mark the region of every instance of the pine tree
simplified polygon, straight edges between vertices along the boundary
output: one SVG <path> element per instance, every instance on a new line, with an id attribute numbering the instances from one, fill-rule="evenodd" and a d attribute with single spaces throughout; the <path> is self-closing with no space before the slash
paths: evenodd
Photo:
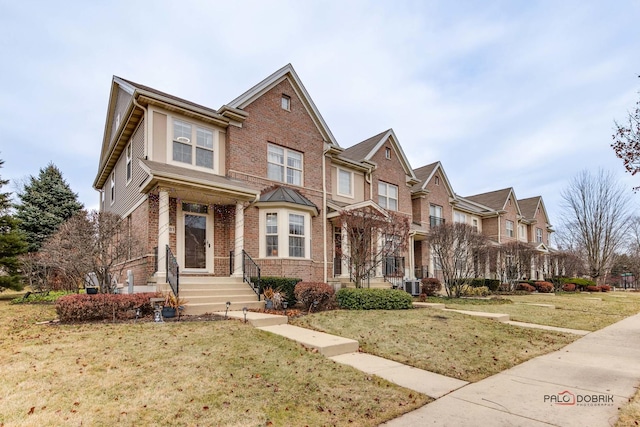
<path id="1" fill-rule="evenodd" d="M 23 237 L 17 229 L 17 222 L 10 216 L 10 193 L 4 193 L 0 192 L 0 291 L 7 288 L 16 290 L 20 290 L 22 286 L 19 271 L 19 264 L 18 255 L 22 254 L 26 249 L 27 245 Z M 0 189 L 10 181 L 0 179 Z M 0 169 L 4 163 L 4 160 L 0 160 Z"/>
<path id="2" fill-rule="evenodd" d="M 77 194 L 73 192 L 68 184 L 63 178 L 61 172 L 53 163 L 49 163 L 46 168 L 40 170 L 38 177 L 30 176 L 29 181 L 18 194 L 20 202 L 16 207 L 16 218 L 19 222 L 19 228 L 25 235 L 28 245 L 28 252 L 38 251 L 44 241 L 54 233 L 61 224 L 83 208 L 82 204 L 78 201 Z"/>

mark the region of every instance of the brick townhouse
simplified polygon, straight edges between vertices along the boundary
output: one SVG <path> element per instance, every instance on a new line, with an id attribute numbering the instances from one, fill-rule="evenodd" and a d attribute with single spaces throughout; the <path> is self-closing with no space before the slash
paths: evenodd
<path id="1" fill-rule="evenodd" d="M 119 77 L 112 79 L 98 171 L 93 186 L 100 194 L 100 210 L 125 217 L 140 246 L 139 256 L 127 261 L 126 268 L 133 272 L 135 291 L 167 289 L 167 265 L 179 265 L 181 289 L 192 289 L 191 306 L 201 305 L 199 312 L 219 308 L 222 300 L 202 294 L 204 290 L 248 288 L 250 293 L 232 303 L 236 306 L 258 300 L 243 280 L 243 270 L 250 262 L 259 265 L 262 275 L 296 277 L 309 281 L 349 282 L 349 268 L 336 252 L 342 241 L 338 212 L 371 205 L 382 211 L 395 211 L 412 219 L 408 248 L 391 263 L 379 266 L 372 281 L 385 286 L 389 269 L 409 280 L 434 272 L 425 235 L 440 221 L 465 220 L 498 242 L 514 237 L 524 225 L 526 241 L 541 243 L 540 249 L 546 251 L 551 230 L 541 197 L 517 201 L 511 188 L 499 207 L 504 190 L 494 197 L 479 195 L 463 198 L 455 194 L 440 162 L 413 170 L 393 130 L 389 129 L 348 148 L 340 147 L 290 63 L 216 110 Z"/>

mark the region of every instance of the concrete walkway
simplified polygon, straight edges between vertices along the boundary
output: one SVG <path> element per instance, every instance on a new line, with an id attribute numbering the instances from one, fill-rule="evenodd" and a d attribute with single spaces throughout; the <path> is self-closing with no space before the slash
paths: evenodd
<path id="1" fill-rule="evenodd" d="M 386 423 L 387 427 L 437 426 L 606 426 L 615 424 L 619 409 L 635 392 L 640 380 L 640 315 L 636 315 L 596 332 L 592 332 L 560 350 L 531 360 L 481 381 L 463 387 L 419 409 Z"/>

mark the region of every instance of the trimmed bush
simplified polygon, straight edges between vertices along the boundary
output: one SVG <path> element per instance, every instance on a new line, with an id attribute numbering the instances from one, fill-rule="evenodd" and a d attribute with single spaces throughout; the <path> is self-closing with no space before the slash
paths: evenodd
<path id="1" fill-rule="evenodd" d="M 520 291 L 533 292 L 536 290 L 535 287 L 527 283 L 519 283 L 516 288 L 517 291 Z"/>
<path id="2" fill-rule="evenodd" d="M 293 307 L 296 303 L 295 290 L 295 285 L 303 280 L 299 278 L 291 278 L 271 276 L 261 277 L 261 287 L 263 290 L 267 288 L 271 288 L 275 291 L 277 291 L 284 295 L 288 303 L 289 307 Z"/>
<path id="3" fill-rule="evenodd" d="M 119 320 L 131 318 L 131 311 L 140 308 L 142 315 L 147 315 L 153 313 L 153 308 L 150 302 L 150 298 L 158 296 L 154 293 L 140 293 L 136 294 L 101 294 L 91 295 L 83 294 L 67 295 L 57 300 L 55 308 L 60 321 L 65 322 L 81 321 L 104 320 Z"/>
<path id="4" fill-rule="evenodd" d="M 600 286 L 587 286 L 586 289 L 587 292 L 601 292 L 601 290 L 602 290 Z"/>
<path id="5" fill-rule="evenodd" d="M 566 292 L 575 292 L 576 288 L 576 285 L 572 283 L 565 283 L 562 288 L 563 291 Z"/>
<path id="6" fill-rule="evenodd" d="M 534 283 L 534 286 L 538 292 L 543 293 L 549 293 L 553 292 L 554 288 L 554 286 L 552 283 L 544 281 L 539 281 Z"/>
<path id="7" fill-rule="evenodd" d="M 502 281 L 495 279 L 473 278 L 475 279 L 472 279 L 470 285 L 475 288 L 482 287 L 487 287 L 490 291 L 494 292 L 498 290 Z"/>
<path id="8" fill-rule="evenodd" d="M 442 288 L 442 285 L 439 279 L 435 278 L 422 278 L 421 281 L 421 294 L 426 294 L 426 296 L 436 296 Z"/>
<path id="9" fill-rule="evenodd" d="M 576 288 L 583 291 L 589 286 L 596 286 L 596 283 L 590 280 L 582 278 L 559 278 L 560 283 L 570 283 L 575 284 Z"/>
<path id="10" fill-rule="evenodd" d="M 607 285 L 601 285 L 600 287 L 602 292 L 609 292 L 611 290 L 611 286 Z"/>
<path id="11" fill-rule="evenodd" d="M 386 289 L 364 289 L 344 288 L 339 290 L 336 294 L 337 303 L 340 308 L 352 310 L 391 310 L 408 309 L 412 308 L 412 298 L 410 294 L 402 290 Z"/>
<path id="12" fill-rule="evenodd" d="M 305 309 L 319 311 L 327 310 L 333 308 L 335 301 L 335 291 L 333 287 L 325 283 L 319 282 L 300 282 L 295 285 L 294 295 L 298 302 L 304 305 Z M 317 305 L 313 303 L 317 301 Z"/>
<path id="13" fill-rule="evenodd" d="M 471 286 L 464 286 L 461 291 L 461 296 L 468 297 L 481 297 L 488 296 L 490 293 L 489 288 L 486 286 L 475 287 Z"/>

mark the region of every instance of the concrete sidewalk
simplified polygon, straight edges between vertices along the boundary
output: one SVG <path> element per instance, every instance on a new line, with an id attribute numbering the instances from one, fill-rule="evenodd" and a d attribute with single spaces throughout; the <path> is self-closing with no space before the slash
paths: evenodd
<path id="1" fill-rule="evenodd" d="M 481 381 L 461 388 L 421 408 L 389 422 L 385 426 L 496 426 L 602 426 L 613 425 L 618 415 L 618 410 L 635 392 L 640 380 L 640 315 L 635 315 L 601 330 L 589 334 L 560 350 L 531 360 Z"/>

